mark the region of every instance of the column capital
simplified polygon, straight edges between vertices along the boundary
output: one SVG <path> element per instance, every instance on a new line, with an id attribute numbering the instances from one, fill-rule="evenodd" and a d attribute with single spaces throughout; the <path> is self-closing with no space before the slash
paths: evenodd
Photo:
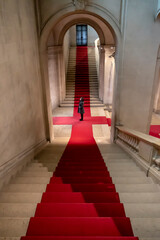
<path id="1" fill-rule="evenodd" d="M 55 55 L 63 52 L 63 46 L 61 45 L 56 45 L 54 46 L 48 46 L 47 48 L 47 52 L 49 56 L 52 56 L 54 54 Z"/>
<path id="2" fill-rule="evenodd" d="M 115 53 L 115 45 L 111 44 L 106 44 L 108 45 L 100 45 L 99 48 L 100 53 L 104 53 L 108 55 L 109 54 L 113 54 L 114 51 Z"/>

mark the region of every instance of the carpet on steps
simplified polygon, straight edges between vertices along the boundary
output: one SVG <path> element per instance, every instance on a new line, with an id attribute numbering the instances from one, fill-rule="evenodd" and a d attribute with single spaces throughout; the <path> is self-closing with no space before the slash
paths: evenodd
<path id="1" fill-rule="evenodd" d="M 53 237 L 47 236 L 40 236 L 36 237 L 32 236 L 25 236 L 27 237 L 22 237 L 21 240 L 138 240 L 138 238 L 136 237 L 111 237 L 95 236 L 51 236 Z"/>
<path id="2" fill-rule="evenodd" d="M 56 240 L 60 239 L 81 240 L 138 240 L 138 238 L 134 237 L 130 220 L 125 214 L 123 204 L 120 202 L 119 195 L 116 191 L 113 183 L 95 140 L 93 137 L 92 124 L 106 124 L 108 120 L 104 117 L 91 117 L 88 62 L 87 47 L 77 47 L 75 91 L 75 101 L 73 117 L 65 118 L 53 118 L 53 124 L 72 124 L 72 130 L 71 137 L 54 173 L 50 180 L 50 182 L 46 187 L 46 191 L 42 195 L 41 203 L 38 204 L 35 214 L 30 220 L 26 235 L 20 240 Z M 79 95 L 86 97 L 88 102 L 85 106 L 85 121 L 80 122 L 77 110 L 77 95 Z M 79 90 L 79 86 L 83 86 L 85 82 L 85 92 Z"/>

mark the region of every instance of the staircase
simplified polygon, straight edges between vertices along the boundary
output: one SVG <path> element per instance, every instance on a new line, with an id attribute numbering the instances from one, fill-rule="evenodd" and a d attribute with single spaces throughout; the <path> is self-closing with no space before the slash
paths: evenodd
<path id="1" fill-rule="evenodd" d="M 135 237 L 138 236 L 140 240 L 160 240 L 160 191 L 159 187 L 139 169 L 133 161 L 121 148 L 114 144 L 108 144 L 102 141 L 99 145 L 100 150 L 110 172 L 113 182 L 120 197 L 121 202 L 125 204 L 124 205 L 126 216 L 130 218 Z M 60 141 L 56 141 L 52 144 L 50 144 L 37 156 L 36 160 L 33 161 L 6 186 L 0 191 L 0 240 L 19 240 L 22 235 L 23 237 L 26 233 L 30 217 L 34 216 L 37 204 L 37 203 L 41 201 L 42 193 L 45 191 L 51 177 L 59 159 L 65 147 L 65 144 L 60 145 Z"/>
<path id="2" fill-rule="evenodd" d="M 72 133 L 68 144 L 68 139 L 60 138 L 55 139 L 53 144 L 49 144 L 36 156 L 36 160 L 34 160 L 12 179 L 9 184 L 2 189 L 0 193 L 0 240 L 19 240 L 21 236 L 25 236 L 20 240 L 102 240 L 138 240 L 137 236 L 142 240 L 160 240 L 160 187 L 144 174 L 131 158 L 116 144 L 110 144 L 104 139 L 97 139 L 97 145 L 93 136 L 92 126 L 89 121 L 80 122 L 76 117 L 77 111 L 75 111 L 75 121 L 72 127 Z M 79 51 L 78 60 L 82 58 L 86 59 L 87 50 Z M 85 74 L 80 74 L 82 78 L 85 76 L 88 82 L 88 69 L 86 65 Z M 91 117 L 90 108 L 88 107 L 85 114 Z M 88 85 L 84 92 L 89 100 Z M 76 97 L 80 88 L 76 86 Z M 78 67 L 76 72 L 81 71 L 81 66 Z M 98 113 L 99 108 L 94 108 Z M 79 84 L 79 80 L 75 83 Z M 64 112 L 67 108 L 63 108 Z M 134 233 L 133 238 L 132 228 Z"/>
<path id="3" fill-rule="evenodd" d="M 104 105 L 100 99 L 99 98 L 99 88 L 97 72 L 95 57 L 95 51 L 94 47 L 89 47 L 88 50 L 88 59 L 89 73 L 89 77 L 90 97 L 90 106 L 93 107 L 103 107 Z M 66 85 L 66 96 L 64 100 L 60 105 L 62 107 L 72 107 L 74 106 L 75 88 L 75 83 L 76 63 L 76 47 L 71 47 L 70 50 L 68 67 Z M 88 100 L 89 99 L 85 98 L 85 107 L 86 105 Z M 77 97 L 76 101 L 78 102 L 79 100 Z"/>

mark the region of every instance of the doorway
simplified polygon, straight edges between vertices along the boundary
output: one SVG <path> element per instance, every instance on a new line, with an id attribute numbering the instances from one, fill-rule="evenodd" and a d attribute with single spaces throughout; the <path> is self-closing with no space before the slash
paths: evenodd
<path id="1" fill-rule="evenodd" d="M 87 25 L 76 25 L 76 42 L 77 46 L 87 46 L 88 38 L 88 36 Z"/>

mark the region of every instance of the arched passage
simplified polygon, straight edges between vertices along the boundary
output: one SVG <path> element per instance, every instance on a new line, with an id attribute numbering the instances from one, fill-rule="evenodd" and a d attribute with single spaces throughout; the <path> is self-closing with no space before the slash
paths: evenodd
<path id="1" fill-rule="evenodd" d="M 106 59 L 113 53 L 111 49 L 115 48 L 116 46 L 116 50 L 120 44 L 120 35 L 119 30 L 113 20 L 113 25 L 115 25 L 116 31 L 112 28 L 110 23 L 109 23 L 100 16 L 95 13 L 84 11 L 78 11 L 74 12 L 70 12 L 66 14 L 59 16 L 60 14 L 58 12 L 58 16 L 54 16 L 51 18 L 43 29 L 41 37 L 40 46 L 40 51 L 42 71 L 43 76 L 44 92 L 45 101 L 46 109 L 46 122 L 49 123 L 47 127 L 47 134 L 49 139 L 52 140 L 53 136 L 52 135 L 52 126 L 51 115 L 52 117 L 51 108 L 51 103 L 49 89 L 48 72 L 48 68 L 47 64 L 48 60 L 48 53 L 50 57 L 54 57 L 57 65 L 57 76 L 54 77 L 58 80 L 59 94 L 59 103 L 63 100 L 65 96 L 65 71 L 63 57 L 63 42 L 65 34 L 70 27 L 76 24 L 80 24 L 81 23 L 89 25 L 93 27 L 99 36 L 101 46 L 100 49 L 100 65 L 101 67 L 99 79 L 99 95 L 102 100 L 104 99 L 104 93 L 105 95 L 104 86 L 104 79 L 106 76 L 105 69 Z M 117 51 L 117 57 L 119 57 L 119 51 Z M 117 30 L 118 34 L 115 34 Z M 116 82 L 114 86 L 117 86 Z M 111 122 L 114 123 L 114 121 Z"/>

